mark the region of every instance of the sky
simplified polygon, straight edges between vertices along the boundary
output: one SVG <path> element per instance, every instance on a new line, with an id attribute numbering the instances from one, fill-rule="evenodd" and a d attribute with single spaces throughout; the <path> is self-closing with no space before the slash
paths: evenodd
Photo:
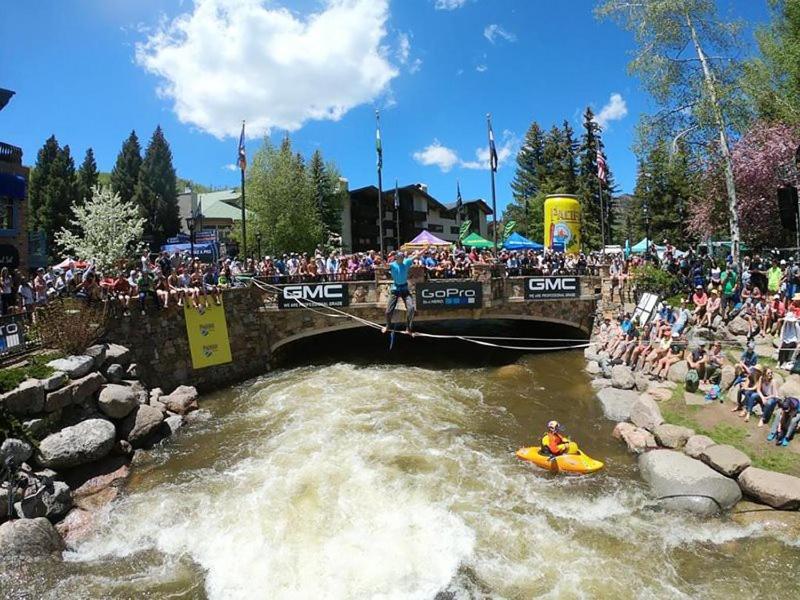
<path id="1" fill-rule="evenodd" d="M 235 187 L 240 180 L 235 164 L 242 119 L 247 120 L 247 153 L 251 157 L 267 134 L 276 143 L 288 133 L 296 150 L 308 156 L 318 147 L 326 158 L 335 162 L 352 189 L 377 184 L 375 153 L 375 111 L 380 109 L 384 155 L 383 187 L 424 182 L 433 196 L 444 202 L 454 201 L 458 181 L 464 198 L 491 198 L 486 115 L 491 113 L 500 162 L 497 178 L 498 213 L 510 200 L 516 153 L 532 120 L 547 128 L 567 120 L 579 135 L 583 111 L 590 105 L 603 126 L 608 162 L 622 193 L 634 190 L 637 160 L 632 150 L 638 117 L 656 108 L 626 67 L 634 47 L 632 37 L 612 23 L 595 20 L 589 0 L 39 0 L 6 0 L 0 8 L 0 37 L 3 41 L 0 85 L 17 93 L 0 115 L 0 140 L 23 147 L 25 164 L 34 164 L 37 151 L 51 134 L 70 146 L 78 164 L 91 146 L 101 171 L 111 170 L 123 140 L 134 128 L 144 145 L 159 123 L 171 145 L 177 175 L 206 185 Z M 718 0 L 721 15 L 745 20 L 745 53 L 753 49 L 752 27 L 768 20 L 767 0 Z"/>

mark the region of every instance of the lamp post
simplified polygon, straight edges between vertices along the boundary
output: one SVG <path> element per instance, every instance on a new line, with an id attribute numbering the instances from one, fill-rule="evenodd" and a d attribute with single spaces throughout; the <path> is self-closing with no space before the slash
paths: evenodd
<path id="1" fill-rule="evenodd" d="M 262 258 L 261 252 L 261 248 L 262 234 L 258 231 L 255 236 L 257 247 L 257 261 L 260 261 Z"/>
<path id="2" fill-rule="evenodd" d="M 186 218 L 186 224 L 189 231 L 190 237 L 190 248 L 191 260 L 193 264 L 195 256 L 194 253 L 195 229 L 195 217 L 191 215 Z"/>
<path id="3" fill-rule="evenodd" d="M 645 222 L 646 244 L 646 255 L 649 256 L 650 252 L 650 247 L 651 243 L 650 236 L 650 219 L 649 206 L 647 201 L 645 200 L 642 207 Z"/>

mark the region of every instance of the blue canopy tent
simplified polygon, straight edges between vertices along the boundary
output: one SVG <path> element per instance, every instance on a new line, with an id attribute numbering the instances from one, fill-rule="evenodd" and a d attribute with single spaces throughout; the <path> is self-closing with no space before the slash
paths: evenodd
<path id="1" fill-rule="evenodd" d="M 218 260 L 219 253 L 217 243 L 213 242 L 209 243 L 194 243 L 194 255 L 203 262 L 212 263 Z M 171 253 L 176 251 L 180 252 L 191 253 L 191 243 L 177 243 L 175 244 L 169 244 L 161 246 L 161 250 Z"/>
<path id="2" fill-rule="evenodd" d="M 634 254 L 640 254 L 645 253 L 649 245 L 650 246 L 654 245 L 653 240 L 649 240 L 646 238 L 644 238 L 636 244 L 630 248 L 630 252 Z M 656 245 L 656 250 L 663 250 L 665 247 L 660 247 Z"/>
<path id="3" fill-rule="evenodd" d="M 503 248 L 507 250 L 542 250 L 544 245 L 528 239 L 516 232 L 513 232 L 507 239 L 503 245 Z"/>

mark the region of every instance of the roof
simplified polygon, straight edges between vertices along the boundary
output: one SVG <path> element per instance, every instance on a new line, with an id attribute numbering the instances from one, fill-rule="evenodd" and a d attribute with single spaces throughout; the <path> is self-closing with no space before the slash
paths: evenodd
<path id="1" fill-rule="evenodd" d="M 432 203 L 434 208 L 443 211 L 453 211 L 456 206 L 456 202 L 444 203 L 432 196 L 418 184 L 411 184 L 397 188 L 400 191 L 414 192 L 422 195 Z M 353 196 L 368 193 L 377 195 L 377 187 L 373 185 L 369 185 L 361 188 L 350 190 L 350 195 Z M 483 199 L 472 199 L 474 200 L 463 201 L 462 205 L 476 204 L 487 214 L 493 214 L 491 209 Z M 394 187 L 383 189 L 383 197 L 392 197 L 394 193 Z"/>
<path id="2" fill-rule="evenodd" d="M 483 199 L 478 198 L 478 199 L 467 200 L 462 202 L 462 207 L 471 204 L 477 204 L 479 208 L 485 212 L 485 214 L 489 215 L 493 214 L 493 211 Z M 446 203 L 445 206 L 448 211 L 455 210 L 457 202 L 452 202 L 450 203 Z"/>
<path id="3" fill-rule="evenodd" d="M 200 204 L 203 217 L 207 219 L 220 219 L 241 220 L 241 210 L 238 205 L 240 201 L 241 195 L 240 190 L 227 190 L 215 192 L 205 193 L 198 194 L 198 201 Z M 250 211 L 247 211 L 247 216 L 250 216 Z"/>

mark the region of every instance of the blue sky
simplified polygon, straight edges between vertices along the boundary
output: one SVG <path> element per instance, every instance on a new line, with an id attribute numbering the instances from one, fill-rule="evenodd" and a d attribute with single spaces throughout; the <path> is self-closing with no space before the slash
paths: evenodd
<path id="1" fill-rule="evenodd" d="M 179 175 L 205 184 L 237 186 L 239 174 L 229 168 L 234 162 L 241 118 L 248 122 L 248 155 L 267 131 L 278 141 L 288 130 L 297 149 L 309 155 L 317 146 L 338 165 L 353 189 L 375 183 L 374 110 L 382 109 L 385 186 L 422 182 L 442 201 L 454 200 L 457 179 L 465 198 L 490 198 L 490 178 L 485 165 L 486 113 L 491 111 L 502 160 L 497 181 L 499 209 L 509 201 L 515 151 L 533 119 L 547 128 L 566 119 L 580 132 L 580 114 L 587 105 L 606 116 L 604 137 L 610 165 L 623 192 L 633 191 L 636 163 L 631 148 L 638 116 L 654 108 L 626 67 L 633 45 L 629 35 L 612 24 L 594 20 L 591 0 L 101 0 L 14 0 L 4 3 L 0 29 L 4 52 L 0 85 L 18 92 L 0 116 L 0 140 L 24 147 L 26 163 L 34 163 L 37 150 L 51 133 L 71 147 L 78 163 L 91 145 L 101 170 L 111 169 L 122 141 L 133 128 L 145 142 L 158 123 L 165 130 Z M 721 12 L 755 25 L 768 19 L 766 0 L 719 0 Z M 752 29 L 747 30 L 745 42 L 752 45 Z"/>

